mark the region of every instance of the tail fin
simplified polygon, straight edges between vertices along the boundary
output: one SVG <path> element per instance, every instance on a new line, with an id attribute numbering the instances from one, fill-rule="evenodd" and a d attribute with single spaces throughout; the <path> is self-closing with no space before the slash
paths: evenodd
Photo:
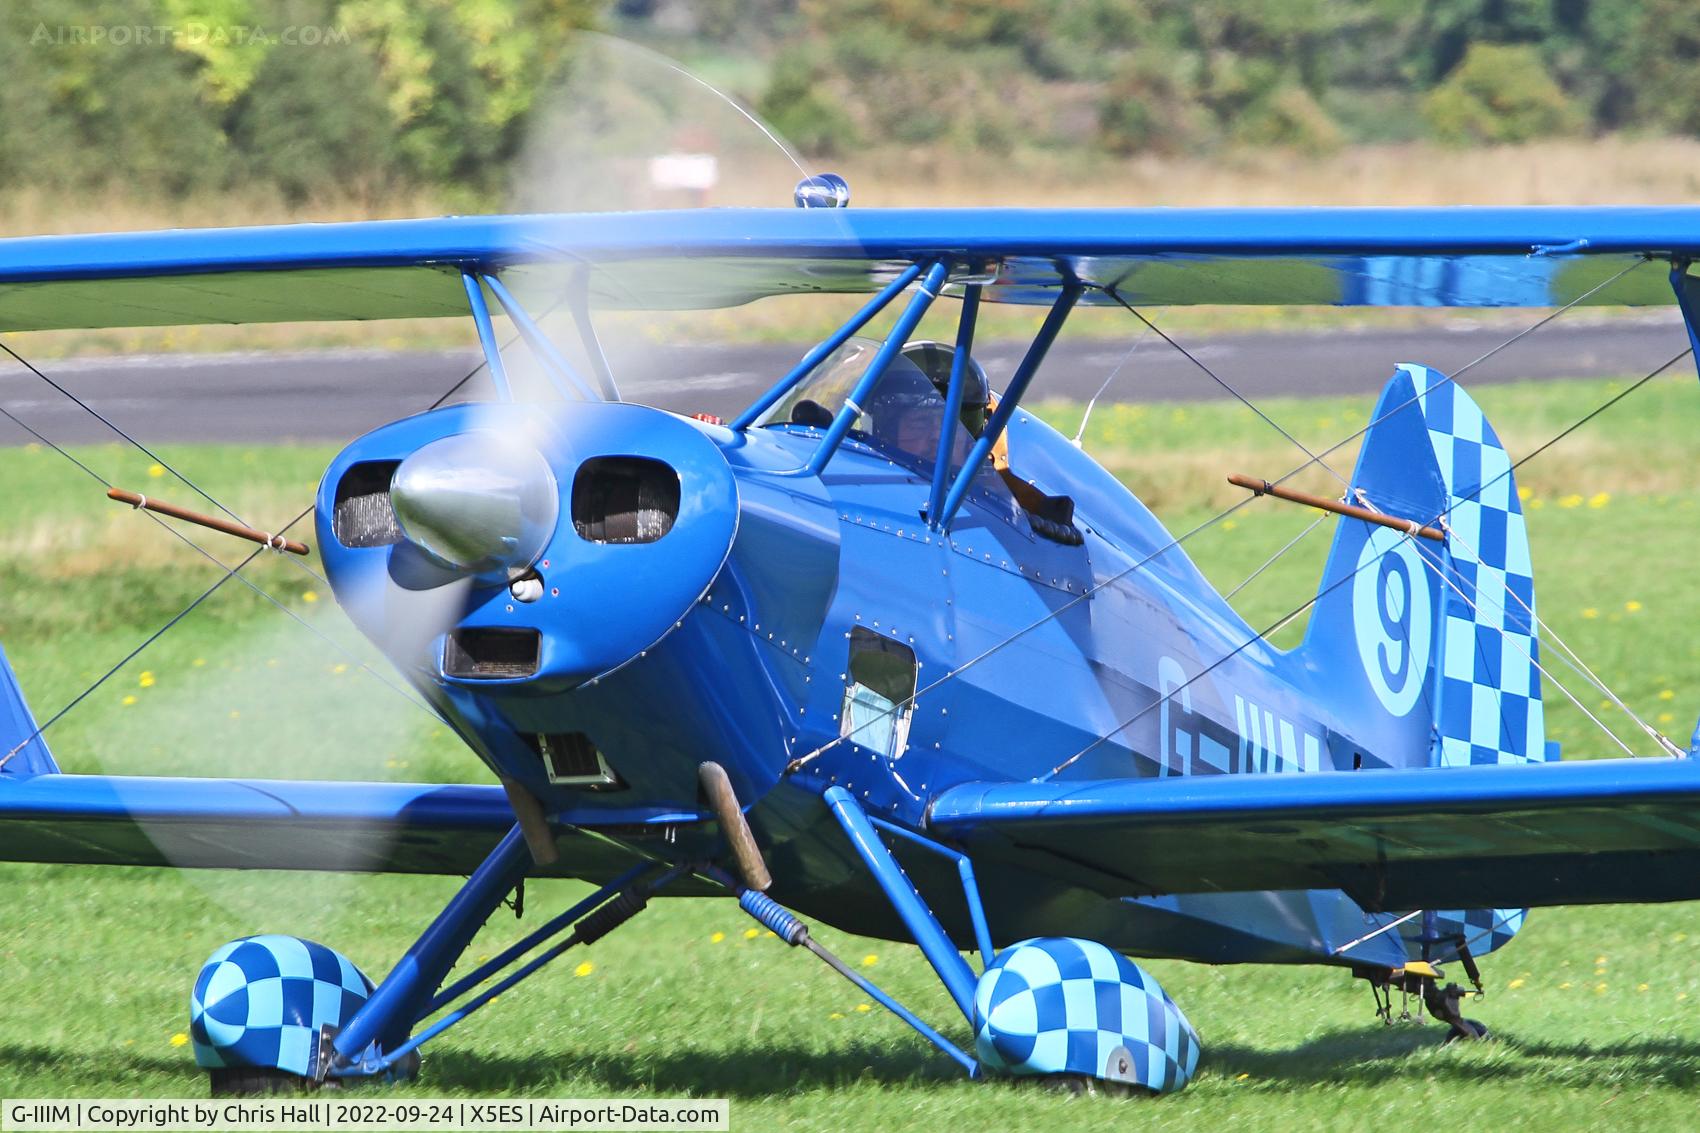
<path id="1" fill-rule="evenodd" d="M 1351 481 L 1357 502 L 1405 520 L 1444 528 L 1444 544 L 1350 518 L 1340 519 L 1301 657 L 1338 680 L 1334 704 L 1340 730 L 1360 746 L 1366 762 L 1406 767 L 1542 761 L 1550 756 L 1545 742 L 1532 573 L 1526 529 L 1509 457 L 1475 402 L 1460 386 L 1428 367 L 1401 363 L 1381 396 Z"/>
<path id="2" fill-rule="evenodd" d="M 22 778 L 59 771 L 44 741 L 37 733 L 37 726 L 4 651 L 0 648 L 0 778 Z"/>

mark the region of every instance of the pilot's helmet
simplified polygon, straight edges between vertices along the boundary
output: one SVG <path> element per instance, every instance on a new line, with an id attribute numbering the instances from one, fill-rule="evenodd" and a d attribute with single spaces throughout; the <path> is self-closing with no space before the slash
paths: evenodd
<path id="1" fill-rule="evenodd" d="M 914 362 L 929 378 L 942 398 L 947 397 L 955 350 L 950 344 L 930 340 L 921 340 L 907 343 L 901 352 L 904 357 Z M 978 436 L 984 428 L 990 401 L 990 388 L 987 376 L 982 366 L 970 356 L 968 360 L 959 415 L 962 423 L 971 435 Z"/>
<path id="2" fill-rule="evenodd" d="M 914 362 L 931 381 L 942 398 L 947 396 L 955 350 L 950 344 L 929 340 L 918 340 L 906 344 L 902 350 L 902 357 Z M 990 390 L 988 378 L 982 366 L 970 356 L 968 363 L 961 408 L 965 414 L 975 410 L 984 411 L 990 402 Z"/>

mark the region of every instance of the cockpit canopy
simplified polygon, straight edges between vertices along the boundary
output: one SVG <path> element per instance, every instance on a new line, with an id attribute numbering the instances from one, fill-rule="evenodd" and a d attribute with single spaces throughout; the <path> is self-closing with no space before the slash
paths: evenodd
<path id="1" fill-rule="evenodd" d="M 851 437 L 875 447 L 930 476 L 936 461 L 945 410 L 951 359 L 950 347 L 934 342 L 911 343 L 891 363 L 866 399 L 851 428 Z M 848 398 L 882 345 L 876 340 L 854 336 L 826 358 L 786 396 L 758 419 L 757 426 L 797 425 L 825 429 Z M 962 464 L 975 436 L 964 424 L 983 427 L 989 390 L 983 369 L 972 362 L 959 420 L 953 431 L 951 462 L 954 469 Z"/>

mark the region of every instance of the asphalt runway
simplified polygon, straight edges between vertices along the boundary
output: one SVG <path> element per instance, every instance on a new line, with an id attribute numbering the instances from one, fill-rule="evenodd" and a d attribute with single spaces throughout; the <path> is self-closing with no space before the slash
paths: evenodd
<path id="1" fill-rule="evenodd" d="M 426 408 L 478 364 L 474 352 L 329 351 L 292 354 L 163 355 L 40 361 L 37 367 L 119 426 L 145 442 L 202 441 L 257 443 L 300 441 L 344 442 L 388 421 Z M 1496 321 L 1491 323 L 1458 321 L 1437 330 L 1360 329 L 1340 332 L 1176 336 L 1195 358 L 1253 401 L 1274 395 L 1361 393 L 1369 404 L 1398 362 L 1422 362 L 1452 374 L 1530 324 Z M 1470 369 L 1466 384 L 1645 373 L 1687 347 L 1689 341 L 1675 309 L 1610 321 L 1565 315 Z M 793 345 L 680 345 L 648 348 L 642 358 L 614 358 L 625 398 L 684 412 L 735 413 L 791 368 L 806 347 Z M 1147 333 L 1134 348 L 1104 340 L 1058 341 L 1029 396 L 1086 400 L 1103 388 L 1104 401 L 1187 401 L 1231 396 L 1208 373 L 1166 343 Z M 0 357 L 0 407 L 57 443 L 86 443 L 117 439 L 107 426 L 10 359 Z M 991 342 L 977 352 L 997 388 L 1007 381 L 1025 345 L 1018 342 Z M 33 439 L 15 423 L 0 416 L 0 444 L 21 444 Z M 488 396 L 488 378 L 480 374 L 463 393 Z"/>

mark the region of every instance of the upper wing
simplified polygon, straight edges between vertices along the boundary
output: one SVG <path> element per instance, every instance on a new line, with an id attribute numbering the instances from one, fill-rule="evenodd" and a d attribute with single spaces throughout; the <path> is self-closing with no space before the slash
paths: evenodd
<path id="1" fill-rule="evenodd" d="M 943 792 L 930 809 L 930 828 L 984 855 L 1041 863 L 1121 895 L 1284 889 L 1341 889 L 1368 910 L 1511 906 L 1700 899 L 1700 760 L 1622 759 L 1541 764 L 1276 775 L 1195 776 L 1171 779 L 967 784 Z"/>
<path id="2" fill-rule="evenodd" d="M 516 821 L 502 790 L 495 786 L 103 776 L 48 773 L 22 778 L 0 776 L 0 860 L 219 868 L 470 874 Z M 632 854 L 601 840 L 567 832 L 560 834 L 561 860 L 537 872 L 606 881 L 634 863 Z"/>
<path id="3" fill-rule="evenodd" d="M 1130 303 L 1542 306 L 1565 304 L 1640 259 L 1700 255 L 1700 208 L 1339 209 L 966 210 L 706 209 L 648 213 L 472 217 L 0 239 L 0 331 L 206 323 L 399 318 L 465 314 L 460 271 L 500 272 L 523 301 L 558 299 L 568 287 L 587 286 L 598 305 L 661 309 L 727 305 L 774 294 L 872 291 L 915 260 L 945 255 L 986 282 L 989 301 L 1047 304 L 1065 279 L 1113 287 Z M 1665 272 L 1652 268 L 1633 273 L 1589 301 L 1629 305 L 1670 303 Z M 1089 291 L 1085 302 L 1112 301 Z"/>

